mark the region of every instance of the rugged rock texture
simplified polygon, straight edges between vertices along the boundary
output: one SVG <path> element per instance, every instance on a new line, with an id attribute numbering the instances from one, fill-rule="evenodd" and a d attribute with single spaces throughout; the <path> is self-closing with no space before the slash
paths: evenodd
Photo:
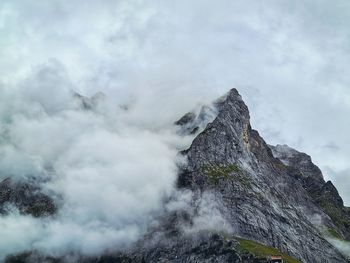
<path id="1" fill-rule="evenodd" d="M 216 101 L 213 107 L 205 107 L 198 112 L 189 113 L 176 122 L 181 134 L 195 137 L 190 148 L 182 152 L 188 161 L 179 174 L 178 185 L 179 189 L 190 189 L 194 194 L 191 203 L 194 212 L 182 211 L 174 211 L 160 219 L 159 227 L 151 229 L 147 235 L 130 250 L 98 258 L 80 258 L 75 261 L 87 263 L 118 262 L 267 262 L 261 256 L 276 251 L 293 256 L 286 262 L 350 262 L 338 250 L 325 239 L 327 232 L 337 234 L 339 238 L 349 239 L 349 210 L 343 206 L 343 202 L 331 182 L 325 182 L 321 172 L 311 161 L 310 157 L 285 146 L 268 146 L 256 130 L 251 129 L 248 110 L 237 90 L 233 89 L 225 96 Z M 228 232 L 215 230 L 185 232 L 184 228 L 195 225 L 195 218 L 199 213 L 198 200 L 209 192 L 220 205 L 212 212 L 212 216 L 220 215 L 228 227 Z M 64 262 L 66 259 L 54 259 L 41 256 L 34 252 L 27 253 L 8 258 L 7 262 Z M 251 242 L 241 240 L 249 240 L 260 243 L 253 243 L 253 251 L 242 245 Z M 0 190 L 0 196 L 8 196 L 7 190 Z M 86 109 L 90 108 L 89 103 L 82 104 Z M 256 254 L 256 247 L 264 248 Z"/>
<path id="2" fill-rule="evenodd" d="M 31 262 L 60 263 L 72 262 L 89 263 L 132 263 L 158 262 L 167 263 L 171 262 L 178 263 L 218 263 L 222 262 L 239 263 L 265 263 L 269 262 L 266 257 L 258 257 L 246 251 L 240 244 L 241 240 L 213 233 L 202 232 L 195 235 L 182 236 L 180 241 L 179 237 L 164 239 L 162 241 L 149 243 L 141 242 L 132 250 L 116 253 L 113 255 L 106 255 L 98 257 L 94 257 L 84 258 L 71 255 L 67 257 L 57 258 L 43 256 L 35 252 L 27 252 L 19 255 L 8 257 L 5 263 L 18 263 Z M 297 261 L 289 257 L 286 262 L 293 263 Z"/>
<path id="3" fill-rule="evenodd" d="M 179 179 L 179 186 L 188 187 L 196 191 L 212 190 L 224 201 L 227 211 L 224 215 L 233 228 L 235 235 L 258 241 L 261 243 L 275 247 L 305 262 L 346 262 L 345 258 L 330 244 L 323 237 L 315 223 L 317 218 L 321 225 L 334 226 L 322 209 L 314 203 L 313 198 L 305 188 L 302 181 L 303 174 L 288 167 L 278 159 L 274 157 L 270 148 L 259 135 L 257 131 L 251 129 L 248 110 L 237 91 L 232 89 L 226 97 L 217 102 L 218 116 L 204 131 L 195 138 L 191 146 L 185 153 L 188 158 L 188 165 L 184 170 Z M 301 166 L 305 174 L 310 171 L 307 167 Z M 321 180 L 319 177 L 314 180 Z"/>
<path id="4" fill-rule="evenodd" d="M 201 235 L 190 237 L 183 237 L 181 242 L 177 239 L 168 239 L 167 242 L 161 242 L 157 244 L 140 244 L 135 250 L 122 253 L 118 253 L 114 255 L 106 255 L 101 257 L 81 258 L 76 261 L 84 263 L 126 263 L 137 262 L 141 263 L 148 262 L 177 262 L 175 263 L 190 262 L 242 262 L 242 257 L 239 255 L 234 246 L 235 240 L 229 240 L 215 234 L 207 235 L 199 234 Z M 27 261 L 37 262 L 58 263 L 65 262 L 64 258 L 59 259 L 55 258 L 43 257 L 35 253 L 24 253 L 24 254 L 11 257 L 7 259 L 6 263 L 21 262 L 29 262 Z M 250 260 L 246 262 L 261 262 L 259 261 L 254 261 L 254 255 L 244 254 L 243 259 Z"/>
<path id="5" fill-rule="evenodd" d="M 190 112 L 186 114 L 181 118 L 177 121 L 175 123 L 179 128 L 179 133 L 182 135 L 196 135 L 201 132 L 206 128 L 207 123 L 208 123 L 214 120 L 217 115 L 217 111 L 216 107 L 212 105 L 208 106 L 209 105 L 204 105 L 199 108 L 197 112 Z"/>
<path id="6" fill-rule="evenodd" d="M 331 181 L 325 182 L 321 171 L 316 165 L 312 163 L 311 157 L 304 153 L 299 152 L 285 145 L 278 145 L 276 146 L 270 146 L 275 157 L 280 159 L 284 164 L 288 165 L 291 169 L 295 169 L 295 173 L 298 174 L 304 188 L 309 194 L 313 200 L 313 202 L 317 205 L 330 217 L 336 228 L 332 230 L 346 240 L 350 240 L 350 217 L 348 208 L 344 207 L 342 198 L 340 197 L 338 192 Z"/>
<path id="7" fill-rule="evenodd" d="M 47 195 L 41 192 L 39 187 L 36 182 L 12 182 L 9 178 L 0 182 L 0 214 L 6 214 L 7 210 L 12 208 L 10 207 L 14 207 L 20 211 L 18 212 L 25 214 L 29 214 L 35 217 L 42 217 L 51 215 L 55 213 L 57 209 L 52 199 Z"/>

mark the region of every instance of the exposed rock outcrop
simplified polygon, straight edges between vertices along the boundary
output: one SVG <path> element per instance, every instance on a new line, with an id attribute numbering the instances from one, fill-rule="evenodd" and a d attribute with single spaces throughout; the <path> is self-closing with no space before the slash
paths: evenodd
<path id="1" fill-rule="evenodd" d="M 215 102 L 213 107 L 204 108 L 200 113 L 189 113 L 176 122 L 182 135 L 197 135 L 189 148 L 181 153 L 187 158 L 187 163 L 181 170 L 178 180 L 178 188 L 191 190 L 194 194 L 190 205 L 194 211 L 173 211 L 159 219 L 159 224 L 151 229 L 143 239 L 126 251 L 116 251 L 114 255 L 107 255 L 96 258 L 80 258 L 79 262 L 89 263 L 116 262 L 266 262 L 266 253 L 278 252 L 288 257 L 288 262 L 297 262 L 344 263 L 350 261 L 325 239 L 330 229 L 338 234 L 338 238 L 349 239 L 349 210 L 345 207 L 337 191 L 331 182 L 325 182 L 319 168 L 313 164 L 309 156 L 285 146 L 268 146 L 258 132 L 251 128 L 249 112 L 237 90 L 233 89 L 225 96 Z M 214 217 L 218 215 L 229 226 L 227 232 L 213 228 L 199 231 L 183 231 L 195 225 L 195 219 L 199 212 L 198 200 L 209 192 L 220 205 L 210 213 Z M 50 259 L 32 252 L 12 257 L 6 262 L 29 262 L 34 258 L 51 262 L 64 262 L 64 259 Z M 0 196 L 8 196 L 7 191 L 0 190 Z"/>
<path id="2" fill-rule="evenodd" d="M 56 212 L 57 208 L 52 199 L 47 195 L 41 192 L 40 188 L 36 182 L 26 181 L 28 182 L 14 182 L 9 178 L 8 178 L 0 182 L 0 214 L 7 214 L 7 209 L 11 209 L 11 207 L 18 209 L 20 213 L 24 214 L 28 214 L 37 217 L 42 217 L 51 215 Z"/>
<path id="3" fill-rule="evenodd" d="M 299 152 L 285 145 L 279 145 L 275 146 L 270 146 L 275 157 L 279 158 L 280 160 L 291 168 L 296 170 L 296 173 L 299 173 L 301 182 L 304 188 L 309 194 L 315 204 L 321 208 L 331 219 L 335 227 L 331 229 L 343 238 L 349 241 L 350 239 L 350 216 L 348 212 L 348 208 L 344 207 L 343 201 L 334 185 L 329 181 L 325 182 L 321 170 L 316 165 L 312 163 L 311 157 L 304 153 Z"/>
<path id="4" fill-rule="evenodd" d="M 188 165 L 180 176 L 178 185 L 202 192 L 208 190 L 214 191 L 224 202 L 228 212 L 224 214 L 227 221 L 231 223 L 234 230 L 234 234 L 249 239 L 256 240 L 261 243 L 275 247 L 298 258 L 304 262 L 346 262 L 345 258 L 330 244 L 326 241 L 315 224 L 315 217 L 320 219 L 321 224 L 332 225 L 327 216 L 319 206 L 313 202 L 313 198 L 305 188 L 302 182 L 303 174 L 290 169 L 278 159 L 274 157 L 270 148 L 260 136 L 257 131 L 251 129 L 249 119 L 249 112 L 241 97 L 236 90 L 231 90 L 226 97 L 217 104 L 219 114 L 215 120 L 207 126 L 205 130 L 195 138 L 191 146 L 185 153 L 188 159 Z M 308 167 L 302 166 L 304 173 L 309 172 Z M 319 176 L 314 180 L 320 180 Z"/>

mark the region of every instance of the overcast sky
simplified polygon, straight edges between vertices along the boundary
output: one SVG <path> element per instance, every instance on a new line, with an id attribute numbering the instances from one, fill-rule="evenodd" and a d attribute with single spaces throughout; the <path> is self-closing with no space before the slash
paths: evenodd
<path id="1" fill-rule="evenodd" d="M 118 103 L 136 102 L 143 115 L 135 114 L 133 121 L 161 127 L 171 122 L 200 102 L 210 101 L 233 87 L 237 88 L 250 108 L 252 124 L 270 144 L 287 144 L 311 155 L 316 164 L 322 168 L 326 179 L 332 179 L 346 202 L 350 206 L 350 117 L 350 75 L 347 71 L 350 67 L 350 2 L 346 0 L 329 1 L 321 0 L 290 1 L 276 0 L 234 0 L 179 0 L 175 1 L 153 0 L 149 1 L 135 0 L 0 0 L 0 89 L 8 93 L 25 93 L 37 81 L 39 69 L 47 67 L 59 74 L 54 78 L 46 78 L 37 97 L 59 105 L 62 94 L 61 90 L 67 87 L 88 95 L 101 90 Z"/>

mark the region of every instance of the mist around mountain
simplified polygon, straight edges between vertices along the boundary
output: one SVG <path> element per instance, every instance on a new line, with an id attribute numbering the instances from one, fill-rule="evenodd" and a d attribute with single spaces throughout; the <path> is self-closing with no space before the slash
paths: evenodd
<path id="1" fill-rule="evenodd" d="M 305 0 L 301 2 L 286 0 L 190 0 L 0 0 L 0 262 L 182 262 L 264 262 L 269 255 L 282 255 L 286 262 L 345 262 L 349 254 L 350 156 L 350 120 L 349 69 L 350 1 Z"/>
<path id="2" fill-rule="evenodd" d="M 269 146 L 255 129 L 251 128 L 249 111 L 237 90 L 232 89 L 224 96 L 207 105 L 199 105 L 168 126 L 159 127 L 133 121 L 133 103 L 119 105 L 111 104 L 103 93 L 99 93 L 90 98 L 69 91 L 61 102 L 57 96 L 57 104 L 38 103 L 29 96 L 15 102 L 13 107 L 1 116 L 3 125 L 1 144 L 0 220 L 2 236 L 7 238 L 0 241 L 0 258 L 5 262 L 224 262 L 265 262 L 270 255 L 281 255 L 286 262 L 349 262 L 350 213 L 332 182 L 324 180 L 321 170 L 312 162 L 311 157 L 285 145 Z"/>

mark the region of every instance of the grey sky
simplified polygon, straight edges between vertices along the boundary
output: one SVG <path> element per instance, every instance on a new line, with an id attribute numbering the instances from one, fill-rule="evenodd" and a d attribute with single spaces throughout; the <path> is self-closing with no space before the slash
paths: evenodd
<path id="1" fill-rule="evenodd" d="M 252 124 L 270 144 L 287 144 L 312 156 L 314 161 L 323 169 L 325 177 L 334 181 L 346 203 L 350 205 L 350 167 L 349 163 L 350 147 L 350 89 L 350 76 L 347 72 L 350 66 L 350 4 L 348 0 L 328 1 L 305 0 L 301 2 L 277 0 L 252 1 L 208 0 L 149 1 L 135 0 L 122 1 L 102 0 L 54 0 L 50 1 L 26 0 L 1 0 L 0 7 L 0 87 L 4 92 L 21 95 L 31 89 L 43 91 L 34 87 L 38 78 L 46 93 L 39 96 L 44 100 L 53 100 L 58 105 L 64 97 L 63 86 L 75 89 L 85 94 L 92 94 L 101 89 L 118 103 L 127 103 L 137 101 L 135 113 L 129 121 L 146 125 L 150 123 L 160 127 L 169 123 L 198 103 L 212 100 L 234 86 L 241 92 L 251 111 Z M 55 64 L 55 78 L 48 74 L 42 78 L 36 73 L 41 66 Z"/>

